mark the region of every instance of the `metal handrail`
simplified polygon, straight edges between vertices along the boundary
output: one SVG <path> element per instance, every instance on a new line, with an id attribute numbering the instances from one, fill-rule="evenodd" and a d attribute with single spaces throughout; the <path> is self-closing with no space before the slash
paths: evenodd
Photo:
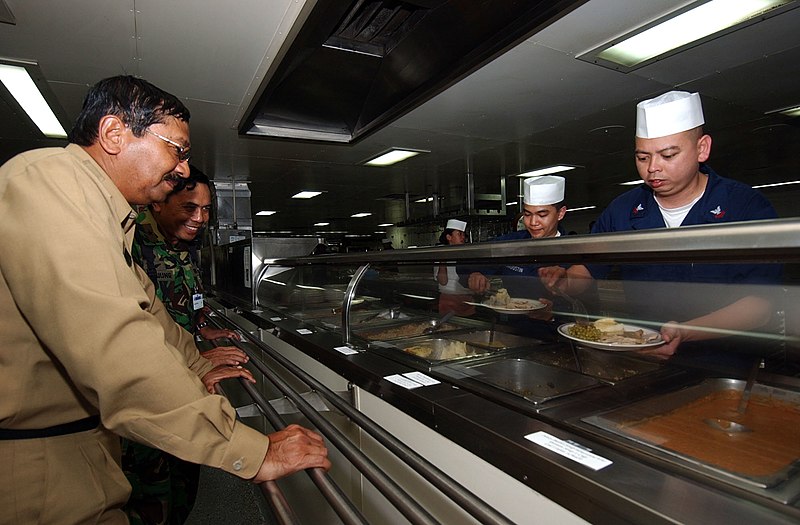
<path id="1" fill-rule="evenodd" d="M 320 468 L 310 468 L 305 471 L 345 524 L 368 524 L 367 520 L 333 481 L 325 471 Z M 239 381 L 273 427 L 277 430 L 281 430 L 287 426 L 279 414 L 252 384 L 240 377 Z"/>
<path id="2" fill-rule="evenodd" d="M 297 525 L 300 523 L 296 515 L 275 481 L 269 480 L 259 484 L 261 491 L 270 504 L 276 518 L 281 525 Z M 221 385 L 217 384 L 214 391 L 221 396 L 228 397 Z M 241 383 L 245 381 L 240 378 Z"/>
<path id="3" fill-rule="evenodd" d="M 402 443 L 365 415 L 344 401 L 335 393 L 259 339 L 252 336 L 246 329 L 217 310 L 212 308 L 217 315 L 223 317 L 249 340 L 285 368 L 314 390 L 320 393 L 324 398 L 396 456 L 407 464 L 431 484 L 481 523 L 513 525 L 511 521 L 409 447 Z M 236 345 L 251 357 L 251 362 L 266 376 L 272 376 L 277 379 L 276 386 L 293 401 L 300 411 L 328 437 L 324 430 L 329 429 L 337 434 L 340 432 L 318 415 L 315 409 L 256 358 L 248 350 L 238 344 Z M 358 455 L 364 455 L 343 437 L 345 449 L 351 449 Z M 396 495 L 392 493 L 386 495 L 381 484 L 373 482 L 389 500 Z M 340 439 L 331 439 L 343 453 L 345 452 L 336 442 Z M 390 487 L 397 485 L 387 478 Z M 361 471 L 371 480 L 366 472 Z M 371 465 L 370 460 L 364 456 Z M 354 461 L 355 466 L 361 470 Z M 382 472 L 378 471 L 383 478 Z"/>

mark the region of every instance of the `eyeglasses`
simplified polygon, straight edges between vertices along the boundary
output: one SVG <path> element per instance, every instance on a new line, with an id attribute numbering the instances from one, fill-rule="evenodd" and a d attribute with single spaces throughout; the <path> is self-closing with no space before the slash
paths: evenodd
<path id="1" fill-rule="evenodd" d="M 191 155 L 190 147 L 185 147 L 170 139 L 152 131 L 146 128 L 144 131 L 162 140 L 176 148 L 177 155 L 179 162 L 185 162 L 189 160 Z"/>

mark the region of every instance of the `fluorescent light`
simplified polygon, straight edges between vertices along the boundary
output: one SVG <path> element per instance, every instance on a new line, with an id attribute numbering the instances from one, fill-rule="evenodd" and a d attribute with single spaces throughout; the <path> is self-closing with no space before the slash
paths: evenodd
<path id="1" fill-rule="evenodd" d="M 761 15 L 766 11 L 791 2 L 793 0 L 712 0 L 677 15 L 671 14 L 662 22 L 628 38 L 598 53 L 596 57 L 627 67 L 632 67 L 675 49 L 686 45 Z"/>
<path id="2" fill-rule="evenodd" d="M 618 185 L 628 186 L 632 186 L 642 184 L 644 183 L 644 180 L 640 179 L 636 180 L 627 182 L 621 183 Z"/>
<path id="3" fill-rule="evenodd" d="M 25 67 L 6 64 L 0 64 L 0 80 L 32 120 L 45 136 L 56 138 L 66 138 L 67 134 L 46 101 Z"/>
<path id="4" fill-rule="evenodd" d="M 319 223 L 315 223 L 314 226 L 327 226 L 331 224 L 328 222 L 317 222 Z"/>
<path id="5" fill-rule="evenodd" d="M 554 165 L 537 169 L 517 175 L 519 177 L 529 177 L 540 176 L 572 170 L 578 166 L 564 165 Z"/>
<path id="6" fill-rule="evenodd" d="M 362 213 L 357 213 L 350 216 L 353 218 L 361 218 L 366 217 L 372 215 L 372 213 L 366 212 L 360 212 Z"/>
<path id="7" fill-rule="evenodd" d="M 428 151 L 418 150 L 405 150 L 392 148 L 391 150 L 369 160 L 364 163 L 365 165 L 374 166 L 386 166 L 394 164 L 415 156 L 421 153 L 428 153 Z"/>
<path id="8" fill-rule="evenodd" d="M 800 116 L 800 105 L 796 105 L 798 106 L 793 106 L 774 110 L 768 111 L 764 114 L 770 114 L 779 113 L 791 117 L 796 117 Z"/>
<path id="9" fill-rule="evenodd" d="M 257 216 L 269 216 L 274 214 L 278 212 L 277 211 L 267 210 L 263 210 L 256 213 Z"/>
<path id="10" fill-rule="evenodd" d="M 518 202 L 514 201 L 510 202 L 508 202 L 507 201 L 506 206 L 513 206 L 518 204 Z"/>
<path id="11" fill-rule="evenodd" d="M 384 224 L 379 224 L 376 226 L 381 227 L 388 227 L 393 226 L 393 223 L 382 223 Z"/>
<path id="12" fill-rule="evenodd" d="M 597 207 L 593 205 L 592 206 L 588 206 L 573 208 L 568 208 L 567 211 L 570 212 L 580 211 L 585 210 L 594 209 Z"/>
<path id="13" fill-rule="evenodd" d="M 375 231 L 372 233 L 379 234 L 385 234 L 388 232 L 384 231 Z"/>
<path id="14" fill-rule="evenodd" d="M 427 197 L 419 199 L 418 199 L 413 202 L 417 203 L 433 202 L 433 197 Z"/>
<path id="15" fill-rule="evenodd" d="M 800 180 L 796 180 L 798 181 L 791 181 L 776 183 L 760 185 L 753 186 L 751 187 L 755 189 L 772 187 L 781 186 L 787 185 L 800 184 Z"/>
<path id="16" fill-rule="evenodd" d="M 323 192 L 319 191 L 302 191 L 292 196 L 294 197 L 291 198 L 300 199 L 309 199 L 317 196 L 321 194 Z"/>

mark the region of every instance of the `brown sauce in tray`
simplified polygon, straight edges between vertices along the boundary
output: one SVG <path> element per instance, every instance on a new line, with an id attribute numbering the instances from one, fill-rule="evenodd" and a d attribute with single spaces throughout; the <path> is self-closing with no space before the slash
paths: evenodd
<path id="1" fill-rule="evenodd" d="M 800 407 L 763 396 L 752 395 L 744 417 L 735 412 L 742 392 L 728 390 L 713 393 L 665 414 L 641 421 L 621 425 L 625 432 L 661 447 L 741 475 L 759 477 L 774 475 L 800 458 Z M 707 418 L 722 418 L 738 422 L 750 428 L 753 432 L 737 433 L 728 433 L 712 428 L 703 421 Z"/>

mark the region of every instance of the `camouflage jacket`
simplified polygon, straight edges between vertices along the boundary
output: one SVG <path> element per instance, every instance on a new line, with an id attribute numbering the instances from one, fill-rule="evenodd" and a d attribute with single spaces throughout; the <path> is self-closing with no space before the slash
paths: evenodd
<path id="1" fill-rule="evenodd" d="M 134 259 L 145 271 L 155 285 L 157 294 L 174 320 L 181 326 L 190 332 L 194 332 L 196 315 L 200 312 L 193 309 L 193 294 L 203 294 L 203 290 L 197 265 L 197 250 L 195 245 L 181 242 L 174 246 L 168 243 L 160 231 L 154 218 L 148 209 L 138 215 L 132 254 Z"/>

